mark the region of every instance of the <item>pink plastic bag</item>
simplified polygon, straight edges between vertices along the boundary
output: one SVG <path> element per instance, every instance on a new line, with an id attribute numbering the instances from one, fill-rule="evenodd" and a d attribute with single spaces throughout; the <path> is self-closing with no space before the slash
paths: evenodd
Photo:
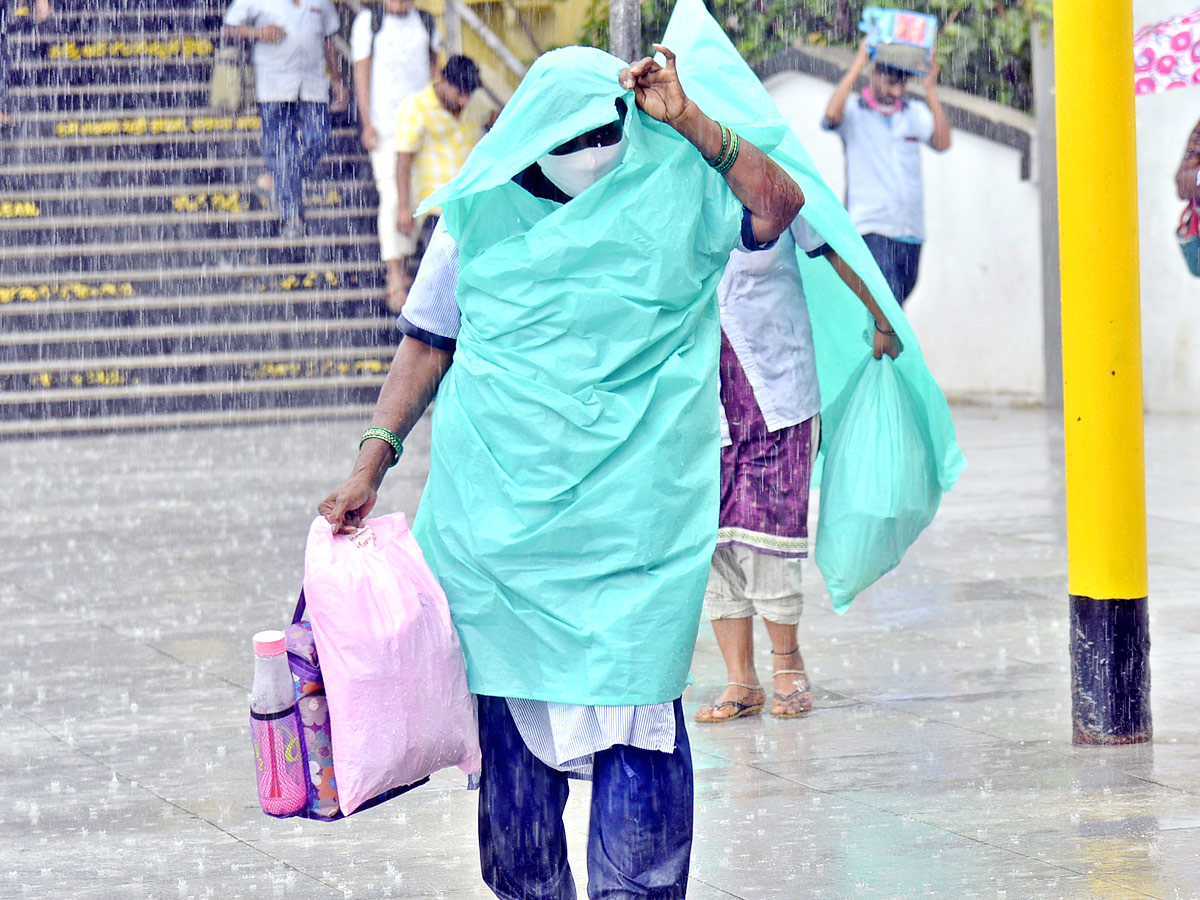
<path id="1" fill-rule="evenodd" d="M 454 764 L 468 774 L 480 768 L 477 726 L 457 634 L 452 624 L 445 595 L 432 574 L 401 513 L 370 519 L 353 535 L 333 535 L 326 519 L 317 517 L 310 528 L 305 555 L 304 590 L 327 693 L 340 809 L 347 815 L 379 793 L 413 782 Z"/>

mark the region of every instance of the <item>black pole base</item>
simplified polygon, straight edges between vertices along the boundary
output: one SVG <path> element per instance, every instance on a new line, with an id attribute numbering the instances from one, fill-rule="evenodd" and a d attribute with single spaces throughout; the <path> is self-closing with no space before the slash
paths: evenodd
<path id="1" fill-rule="evenodd" d="M 1150 688 L 1148 599 L 1102 600 L 1070 595 L 1073 740 L 1075 744 L 1110 745 L 1146 742 L 1152 739 Z"/>

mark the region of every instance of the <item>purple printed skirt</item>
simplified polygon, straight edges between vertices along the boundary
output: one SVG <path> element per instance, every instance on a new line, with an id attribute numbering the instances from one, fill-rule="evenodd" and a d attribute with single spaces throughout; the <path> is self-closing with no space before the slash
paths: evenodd
<path id="1" fill-rule="evenodd" d="M 722 331 L 720 363 L 720 397 L 729 426 L 732 445 L 721 449 L 721 501 L 717 547 L 743 546 L 765 554 L 788 557 L 806 557 L 808 553 L 807 521 L 810 477 L 819 433 L 818 416 L 774 432 L 769 431 L 744 370 Z"/>

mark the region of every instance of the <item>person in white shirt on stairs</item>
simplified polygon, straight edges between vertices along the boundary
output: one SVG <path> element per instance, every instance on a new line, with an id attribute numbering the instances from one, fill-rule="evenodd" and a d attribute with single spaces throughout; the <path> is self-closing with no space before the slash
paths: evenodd
<path id="1" fill-rule="evenodd" d="M 400 231 L 397 226 L 396 156 L 394 142 L 398 108 L 405 100 L 427 88 L 436 77 L 442 42 L 432 16 L 416 8 L 411 0 L 383 0 L 360 12 L 352 24 L 350 39 L 354 71 L 354 90 L 361 128 L 362 145 L 369 152 L 378 198 L 378 233 L 381 257 L 386 267 L 387 305 L 397 312 L 412 281 L 403 262 L 416 251 L 416 238 Z"/>

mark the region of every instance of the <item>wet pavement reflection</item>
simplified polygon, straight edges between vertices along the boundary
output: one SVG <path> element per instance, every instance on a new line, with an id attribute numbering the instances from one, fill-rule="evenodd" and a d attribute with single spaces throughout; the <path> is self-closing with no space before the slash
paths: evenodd
<path id="1" fill-rule="evenodd" d="M 690 898 L 945 898 L 990 900 L 1200 898 L 1200 703 L 1193 683 L 1200 646 L 1200 478 L 1185 447 L 1200 445 L 1200 418 L 1152 416 L 1147 419 L 1154 744 L 1111 749 L 1071 746 L 1061 432 L 1054 413 L 962 406 L 954 411 L 970 466 L 906 561 L 838 618 L 811 564 L 800 638 L 814 686 L 815 712 L 801 721 L 758 718 L 690 728 L 697 773 L 696 836 Z M 475 845 L 474 802 L 457 772 L 443 773 L 414 793 L 338 824 L 268 820 L 256 807 L 245 706 L 252 668 L 251 633 L 283 624 L 299 587 L 304 539 L 317 502 L 349 469 L 361 422 L 345 421 L 0 443 L 0 480 L 7 487 L 0 572 L 0 760 L 8 796 L 0 817 L 0 897 L 145 898 L 236 897 L 483 897 Z M 427 461 L 427 425 L 422 424 L 382 492 L 379 511 L 416 510 Z M 708 624 L 703 623 L 686 704 L 689 714 L 720 692 L 725 673 Z M 587 787 L 579 785 L 568 806 L 573 863 L 583 896 Z M 762 672 L 769 667 L 765 632 L 757 633 Z"/>

